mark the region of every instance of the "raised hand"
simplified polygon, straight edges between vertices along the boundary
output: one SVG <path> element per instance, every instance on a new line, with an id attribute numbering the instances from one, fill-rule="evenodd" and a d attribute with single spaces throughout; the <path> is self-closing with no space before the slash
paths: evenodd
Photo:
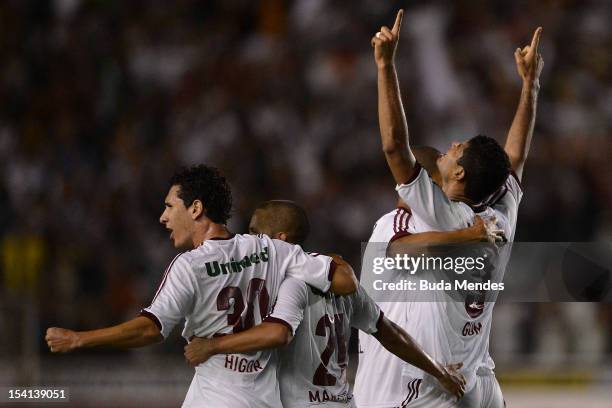
<path id="1" fill-rule="evenodd" d="M 401 8 L 398 13 L 394 24 L 391 29 L 385 26 L 381 27 L 380 31 L 375 34 L 371 41 L 371 44 L 374 49 L 375 61 L 378 67 L 385 67 L 393 64 L 399 36 L 404 11 Z"/>
<path id="2" fill-rule="evenodd" d="M 74 331 L 66 329 L 53 327 L 47 329 L 46 336 L 45 338 L 51 351 L 55 353 L 66 353 L 80 347 L 80 339 L 78 333 Z"/>
<path id="3" fill-rule="evenodd" d="M 539 52 L 539 45 L 542 27 L 538 27 L 534 33 L 531 44 L 522 48 L 517 48 L 514 55 L 517 67 L 517 70 L 523 81 L 534 82 L 538 82 L 540 74 L 544 65 L 544 62 Z"/>
<path id="4" fill-rule="evenodd" d="M 212 345 L 212 340 L 207 339 L 198 337 L 194 337 L 189 344 L 184 347 L 184 353 L 185 357 L 189 364 L 195 367 L 196 366 L 206 361 L 214 355 L 211 345 Z"/>
<path id="5" fill-rule="evenodd" d="M 464 396 L 465 390 L 466 381 L 463 375 L 457 371 L 463 366 L 463 363 L 457 363 L 455 364 L 451 364 L 445 367 L 444 368 L 444 373 L 438 380 L 445 390 L 459 399 Z"/>

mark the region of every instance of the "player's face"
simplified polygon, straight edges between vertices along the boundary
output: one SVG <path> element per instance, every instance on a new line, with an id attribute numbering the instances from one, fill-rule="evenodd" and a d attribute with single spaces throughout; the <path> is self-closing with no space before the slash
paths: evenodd
<path id="1" fill-rule="evenodd" d="M 183 200 L 178 195 L 180 188 L 179 186 L 172 186 L 169 191 L 165 199 L 165 209 L 160 217 L 160 221 L 170 233 L 170 238 L 173 242 L 175 248 L 190 249 L 194 246 L 192 237 L 194 229 L 194 221 Z"/>
<path id="2" fill-rule="evenodd" d="M 464 150 L 468 147 L 468 141 L 461 142 L 452 142 L 449 148 L 446 153 L 439 156 L 437 160 L 437 165 L 443 180 L 447 180 L 451 179 L 456 172 L 457 168 L 461 167 L 457 162 L 463 155 Z"/>

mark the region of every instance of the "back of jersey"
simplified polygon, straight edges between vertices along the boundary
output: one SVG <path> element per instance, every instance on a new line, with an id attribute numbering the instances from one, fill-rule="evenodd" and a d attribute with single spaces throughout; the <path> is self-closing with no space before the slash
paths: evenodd
<path id="1" fill-rule="evenodd" d="M 198 291 L 192 313 L 187 319 L 183 335 L 187 340 L 192 336 L 208 337 L 239 332 L 258 324 L 267 315 L 286 272 L 281 266 L 282 262 L 280 258 L 286 257 L 267 236 L 263 238 L 246 235 L 237 235 L 232 239 L 207 241 L 200 247 L 190 253 L 192 267 L 198 280 L 196 286 Z"/>
<path id="2" fill-rule="evenodd" d="M 193 268 L 199 278 L 198 285 L 199 294 L 196 298 L 192 315 L 187 318 L 183 335 L 187 339 L 193 336 L 208 338 L 243 331 L 260 323 L 269 312 L 276 296 L 285 272 L 281 265 L 281 259 L 288 255 L 281 253 L 268 237 L 261 238 L 244 235 L 238 235 L 229 240 L 208 241 L 194 252 Z M 250 385 L 268 365 L 272 354 L 269 350 L 250 354 L 239 354 L 217 355 L 195 369 L 200 376 L 214 375 L 216 379 L 238 384 Z"/>
<path id="3" fill-rule="evenodd" d="M 313 257 L 303 252 L 299 246 L 295 246 L 264 236 L 236 235 L 230 239 L 208 240 L 195 250 L 179 255 L 167 270 L 162 283 L 150 307 L 144 310 L 158 320 L 164 338 L 182 318 L 186 318 L 182 335 L 186 340 L 194 336 L 209 338 L 242 331 L 262 322 L 263 318 L 270 312 L 281 284 L 286 275 L 304 279 L 324 290 L 329 288 L 328 277 L 331 259 L 327 257 Z M 274 406 L 274 399 L 278 400 L 278 388 L 276 380 L 276 362 L 271 351 L 262 351 L 250 354 L 237 354 L 217 355 L 196 367 L 196 376 L 187 397 L 195 400 L 201 397 L 191 389 L 201 390 L 203 395 L 223 388 L 228 395 L 239 394 L 238 389 L 256 391 L 258 398 L 269 393 L 270 406 Z M 222 406 L 219 400 L 214 400 L 216 405 Z"/>
<path id="4" fill-rule="evenodd" d="M 301 408 L 323 403 L 327 406 L 345 406 L 351 399 L 346 374 L 348 363 L 348 344 L 351 326 L 371 333 L 375 332 L 380 314 L 380 310 L 361 288 L 354 295 L 341 297 L 330 294 L 325 294 L 295 279 L 287 279 L 282 285 L 277 303 L 272 314 L 266 321 L 279 321 L 291 326 L 295 334 L 290 345 L 281 350 L 279 378 L 282 401 L 285 408 Z"/>

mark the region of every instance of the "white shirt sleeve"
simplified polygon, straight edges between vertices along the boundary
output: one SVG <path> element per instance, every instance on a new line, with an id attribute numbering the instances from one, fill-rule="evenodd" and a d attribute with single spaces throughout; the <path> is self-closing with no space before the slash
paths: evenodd
<path id="1" fill-rule="evenodd" d="M 437 186 L 429 176 L 428 172 L 419 165 L 417 170 L 416 177 L 405 184 L 397 185 L 396 189 L 401 199 L 405 201 L 410 207 L 415 218 L 420 218 L 425 225 L 435 230 L 453 230 L 467 227 L 473 218 L 473 214 L 468 214 L 463 203 L 451 201 L 442 190 L 439 186 Z"/>
<path id="2" fill-rule="evenodd" d="M 523 197 L 523 193 L 521 185 L 518 179 L 513 172 L 508 178 L 505 183 L 496 194 L 495 194 L 487 201 L 487 205 L 502 214 L 508 220 L 508 227 L 512 232 L 515 227 L 517 219 L 519 205 Z M 509 234 L 507 230 L 505 234 Z"/>
<path id="3" fill-rule="evenodd" d="M 192 313 L 197 289 L 196 280 L 193 271 L 189 262 L 186 258 L 185 254 L 180 254 L 175 258 L 167 269 L 163 279 L 151 305 L 143 310 L 141 314 L 152 319 L 155 322 L 164 338 L 168 336 L 176 324 L 184 318 Z"/>
<path id="4" fill-rule="evenodd" d="M 286 277 L 292 277 L 300 280 L 324 292 L 328 291 L 330 287 L 335 264 L 332 264 L 332 258 L 321 254 L 311 254 L 304 252 L 302 248 L 298 245 L 294 245 L 278 240 L 273 240 L 278 249 L 283 249 L 288 250 L 288 254 L 285 258 Z"/>
<path id="5" fill-rule="evenodd" d="M 266 322 L 275 322 L 283 324 L 290 327 L 293 335 L 304 318 L 304 310 L 308 303 L 308 288 L 307 284 L 300 280 L 293 278 L 287 278 L 282 283 L 280 287 L 276 302 L 270 315 L 263 320 Z"/>
<path id="6" fill-rule="evenodd" d="M 379 307 L 367 294 L 364 288 L 360 285 L 358 288 L 357 292 L 351 295 L 351 299 L 353 308 L 353 314 L 351 318 L 351 326 L 370 334 L 376 333 L 378 330 L 377 326 L 383 314 Z"/>

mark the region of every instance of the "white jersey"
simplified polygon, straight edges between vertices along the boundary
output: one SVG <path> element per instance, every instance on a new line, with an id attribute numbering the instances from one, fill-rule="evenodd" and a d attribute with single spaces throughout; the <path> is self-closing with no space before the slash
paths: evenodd
<path id="1" fill-rule="evenodd" d="M 388 351 L 373 337 L 359 332 L 359 361 L 354 390 L 354 397 L 357 407 L 386 407 L 397 406 L 405 399 L 411 378 L 404 373 L 404 368 L 407 364 L 398 357 Z M 409 234 L 409 222 L 412 217 L 410 211 L 400 207 L 384 215 L 375 223 L 372 234 L 366 247 L 364 258 L 372 259 L 386 256 L 387 244 L 395 238 Z M 404 328 L 408 326 L 407 304 L 404 299 L 391 300 L 377 303 L 387 318 Z M 365 260 L 362 264 L 361 281 L 364 288 L 372 297 L 376 295 L 372 283 L 377 278 Z M 421 316 L 411 316 L 412 320 L 417 317 L 420 321 Z M 414 337 L 417 333 L 408 332 Z M 427 316 L 422 316 L 425 321 Z"/>
<path id="2" fill-rule="evenodd" d="M 462 372 L 467 379 L 466 392 L 476 384 L 476 374 L 479 367 L 494 368 L 494 364 L 489 355 L 488 348 L 494 302 L 484 302 L 475 297 L 469 297 L 463 302 L 452 301 L 444 292 L 436 292 L 437 302 L 419 302 L 418 308 L 428 307 L 432 309 L 431 321 L 428 325 L 430 338 L 419 334 L 417 338 L 434 357 L 444 364 L 463 361 Z M 409 225 L 409 232 L 413 233 L 434 230 L 444 231 L 467 227 L 473 222 L 474 212 L 466 203 L 450 201 L 439 187 L 433 182 L 424 169 L 420 169 L 412 182 L 396 187 L 400 197 L 411 206 L 413 216 Z M 522 198 L 520 183 L 513 172 L 499 190 L 486 200 L 478 213 L 484 219 L 495 217 L 508 240 L 512 241 L 514 237 L 519 203 Z M 511 245 L 505 245 L 499 252 L 495 261 L 493 273 L 497 274 L 493 280 L 498 282 L 502 280 L 505 269 L 510 257 Z M 415 319 L 408 319 L 407 331 L 423 329 Z M 406 365 L 404 371 L 416 377 L 424 374 L 414 367 Z M 414 303 L 408 303 L 408 316 L 413 315 Z M 430 377 L 427 385 L 436 385 Z M 433 347 L 427 343 L 433 341 Z"/>
<path id="3" fill-rule="evenodd" d="M 489 342 L 494 302 L 485 302 L 475 297 L 468 297 L 465 302 L 448 302 L 447 309 L 448 322 L 451 331 L 461 340 L 452 342 L 455 346 L 452 351 L 453 357 L 464 364 L 462 370 L 468 382 L 466 391 L 470 390 L 476 382 L 476 374 L 479 369 L 493 370 L 495 366 L 489 354 Z M 489 208 L 479 215 L 484 218 L 495 216 L 499 227 L 504 231 L 505 235 L 510 243 L 514 238 L 519 204 L 523 196 L 520 183 L 513 173 L 500 190 L 487 201 Z M 506 244 L 498 252 L 494 273 L 498 274 L 493 280 L 498 282 L 502 280 L 504 271 L 510 258 L 511 244 Z"/>
<path id="4" fill-rule="evenodd" d="M 406 183 L 395 187 L 399 195 L 410 207 L 412 213 L 408 223 L 408 232 L 412 234 L 431 231 L 447 231 L 465 228 L 472 224 L 475 216 L 473 209 L 465 203 L 450 200 L 438 185 L 431 178 L 425 169 L 417 165 L 413 179 Z M 432 357 L 442 364 L 449 364 L 458 362 L 452 350 L 464 349 L 463 339 L 456 336 L 456 332 L 451 329 L 447 310 L 450 300 L 445 292 L 441 291 L 432 292 L 418 292 L 413 294 L 414 301 L 405 303 L 405 317 L 406 323 L 405 330 L 412 335 Z M 438 387 L 438 383 L 428 376 L 421 370 L 406 363 L 403 367 L 403 375 L 412 378 L 424 378 L 423 387 Z M 427 301 L 423 301 L 423 296 L 426 296 Z M 410 391 L 406 398 L 410 399 Z"/>
<path id="5" fill-rule="evenodd" d="M 348 363 L 348 343 L 350 336 L 350 328 L 354 327 L 368 333 L 375 333 L 383 314 L 375 303 L 360 286 L 357 292 L 349 296 L 338 296 L 331 294 L 325 294 L 296 279 L 288 278 L 282 284 L 272 313 L 265 321 L 279 322 L 288 326 L 294 334 L 292 342 L 280 351 L 280 365 L 279 378 L 282 403 L 285 408 L 298 408 L 314 406 L 337 407 L 353 406 L 346 375 Z"/>
<path id="6" fill-rule="evenodd" d="M 324 292 L 330 288 L 333 269 L 331 258 L 326 256 L 315 257 L 305 253 L 301 248 L 266 236 L 236 235 L 231 238 L 206 240 L 199 248 L 178 255 L 169 266 L 151 305 L 143 310 L 143 314 L 155 321 L 165 339 L 174 326 L 184 318 L 185 323 L 182 335 L 187 340 L 194 336 L 207 338 L 242 331 L 260 323 L 271 310 L 282 282 L 286 276 L 302 280 Z M 280 406 L 274 353 L 268 350 L 249 354 L 231 354 L 217 355 L 196 367 L 196 373 L 183 406 L 195 407 L 222 406 L 240 407 L 245 406 Z"/>
<path id="7" fill-rule="evenodd" d="M 375 226 L 366 251 L 372 246 L 374 253 L 367 253 L 368 258 L 386 256 L 386 245 L 382 245 L 404 235 L 430 231 L 444 231 L 465 228 L 473 222 L 474 211 L 465 203 L 451 201 L 429 176 L 426 170 L 419 165 L 412 180 L 396 187 L 400 198 L 410 206 L 410 210 L 401 209 L 401 224 L 399 229 L 395 215 L 398 210 L 390 212 L 379 219 Z M 355 386 L 355 401 L 359 407 L 384 407 L 401 405 L 418 396 L 418 387 L 421 383 L 416 384 L 414 379 L 425 377 L 424 373 L 416 367 L 409 365 L 390 353 L 378 343 L 360 334 L 360 359 Z M 461 347 L 452 343 L 456 339 L 441 328 L 446 324 L 445 309 L 445 301 L 427 302 L 415 298 L 408 302 L 405 297 L 396 301 L 378 303 L 388 318 L 401 326 L 434 358 L 443 364 L 453 363 L 452 349 Z M 371 282 L 373 273 L 365 261 L 361 276 L 363 282 Z M 373 290 L 372 284 L 365 284 L 366 290 Z M 402 272 L 398 272 L 398 280 L 402 278 Z M 428 386 L 433 385 L 433 381 L 429 379 Z"/>
<path id="8" fill-rule="evenodd" d="M 473 223 L 474 213 L 471 207 L 462 202 L 450 200 L 438 185 L 435 184 L 426 170 L 417 164 L 412 180 L 404 184 L 398 185 L 396 189 L 401 199 L 410 206 L 412 214 L 410 225 L 412 232 L 443 231 L 447 231 L 465 228 Z"/>

